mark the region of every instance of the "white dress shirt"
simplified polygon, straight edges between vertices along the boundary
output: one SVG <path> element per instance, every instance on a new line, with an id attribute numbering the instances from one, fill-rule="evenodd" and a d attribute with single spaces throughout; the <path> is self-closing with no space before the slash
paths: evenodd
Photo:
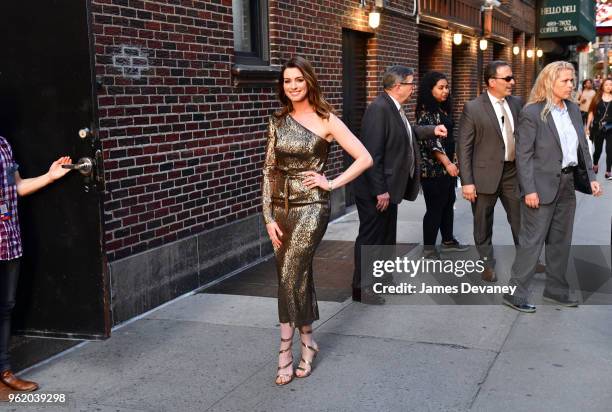
<path id="1" fill-rule="evenodd" d="M 555 105 L 551 108 L 551 113 L 559 136 L 563 155 L 562 167 L 573 166 L 578 165 L 578 157 L 577 152 L 579 143 L 577 133 L 565 104 L 563 101 L 563 109 Z"/>
<path id="2" fill-rule="evenodd" d="M 403 113 L 403 109 L 401 104 L 392 96 L 389 93 L 388 95 L 396 105 L 397 109 L 400 113 L 400 115 L 403 114 L 405 118 L 405 113 Z M 407 129 L 408 129 L 409 141 L 411 148 L 412 146 L 412 132 L 410 124 L 406 120 Z"/>
<path id="3" fill-rule="evenodd" d="M 488 96 L 493 106 L 501 131 L 505 146 L 505 151 L 504 160 L 507 161 L 510 159 L 508 151 L 508 136 L 506 136 L 506 132 L 504 122 L 509 121 L 511 128 L 514 132 L 515 128 L 511 109 L 510 108 L 505 98 L 504 100 L 504 108 L 508 114 L 508 119 L 504 118 L 502 121 L 502 114 L 499 99 L 493 96 L 487 91 Z M 514 136 L 510 137 L 514 139 Z"/>
<path id="4" fill-rule="evenodd" d="M 392 96 L 388 94 L 391 98 L 395 104 L 401 117 L 404 124 L 407 130 L 408 137 L 408 141 L 413 160 L 410 164 L 410 176 L 412 179 L 414 174 L 415 168 L 415 163 L 414 159 L 416 155 L 412 139 L 413 139 L 411 127 L 400 103 Z"/>

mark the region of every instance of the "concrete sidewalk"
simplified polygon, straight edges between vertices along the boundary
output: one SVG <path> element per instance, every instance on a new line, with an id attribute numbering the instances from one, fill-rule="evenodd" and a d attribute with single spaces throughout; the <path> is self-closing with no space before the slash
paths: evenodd
<path id="1" fill-rule="evenodd" d="M 275 298 L 201 293 L 184 297 L 114 331 L 109 341 L 87 343 L 26 372 L 24 376 L 42 383 L 42 391 L 67 393 L 69 405 L 44 407 L 1 405 L 6 410 L 77 411 L 256 411 L 299 410 L 362 411 L 549 411 L 610 411 L 612 403 L 612 306 L 584 306 L 575 309 L 539 304 L 535 314 L 521 314 L 501 305 L 475 306 L 396 305 L 372 306 L 351 302 L 320 302 L 321 320 L 316 323 L 316 338 L 321 350 L 312 376 L 280 388 L 274 384 L 279 340 Z M 599 199 L 579 195 L 573 243 L 609 245 L 612 196 L 612 182 L 602 182 L 606 195 Z M 399 241 L 420 243 L 424 203 L 422 199 L 400 206 Z M 355 240 L 358 221 L 354 212 L 330 225 L 326 240 Z M 465 243 L 471 243 L 472 218 L 467 201 L 457 200 L 456 235 Z M 510 232 L 502 209 L 497 205 L 494 243 L 511 244 Z M 299 342 L 296 334 L 294 357 L 299 360 Z"/>

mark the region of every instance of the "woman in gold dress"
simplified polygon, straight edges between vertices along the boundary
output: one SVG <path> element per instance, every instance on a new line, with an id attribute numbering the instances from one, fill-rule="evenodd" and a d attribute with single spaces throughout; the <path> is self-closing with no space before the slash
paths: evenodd
<path id="1" fill-rule="evenodd" d="M 294 328 L 299 328 L 302 347 L 301 359 L 294 376 L 301 378 L 309 376 L 319 347 L 312 338 L 312 322 L 319 318 L 312 271 L 314 253 L 326 230 L 330 213 L 330 192 L 347 184 L 372 165 L 372 159 L 366 148 L 334 114 L 330 105 L 323 99 L 317 79 L 309 62 L 300 57 L 294 57 L 284 64 L 279 78 L 278 97 L 283 107 L 270 118 L 263 176 L 262 204 L 266 228 L 273 245 L 277 264 L 278 286 L 278 304 L 281 338 L 276 384 L 283 385 L 290 382 L 294 377 L 292 347 Z M 349 168 L 333 180 L 329 180 L 323 175 L 331 145 L 334 139 L 356 160 Z"/>

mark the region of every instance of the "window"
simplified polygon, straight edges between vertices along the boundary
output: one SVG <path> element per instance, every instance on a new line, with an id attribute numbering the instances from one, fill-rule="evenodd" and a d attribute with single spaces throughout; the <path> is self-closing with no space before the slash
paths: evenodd
<path id="1" fill-rule="evenodd" d="M 232 0 L 234 39 L 234 46 L 236 59 L 236 63 L 250 65 L 269 65 L 268 40 L 268 9 L 267 0 Z"/>

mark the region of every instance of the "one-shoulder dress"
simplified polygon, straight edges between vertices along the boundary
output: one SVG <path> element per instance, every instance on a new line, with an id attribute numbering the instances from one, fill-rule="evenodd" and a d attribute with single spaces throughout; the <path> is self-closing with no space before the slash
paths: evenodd
<path id="1" fill-rule="evenodd" d="M 282 119 L 270 118 L 263 174 L 262 201 L 264 221 L 267 224 L 275 220 L 283 233 L 281 240 L 282 245 L 274 250 L 275 254 L 278 280 L 278 303 L 279 321 L 297 327 L 310 324 L 319 317 L 313 277 L 313 260 L 314 254 L 326 230 L 330 214 L 330 201 L 329 192 L 319 188 L 309 189 L 304 184 L 299 172 L 308 171 L 323 173 L 327 162 L 330 144 L 327 140 L 313 133 L 287 114 Z"/>

